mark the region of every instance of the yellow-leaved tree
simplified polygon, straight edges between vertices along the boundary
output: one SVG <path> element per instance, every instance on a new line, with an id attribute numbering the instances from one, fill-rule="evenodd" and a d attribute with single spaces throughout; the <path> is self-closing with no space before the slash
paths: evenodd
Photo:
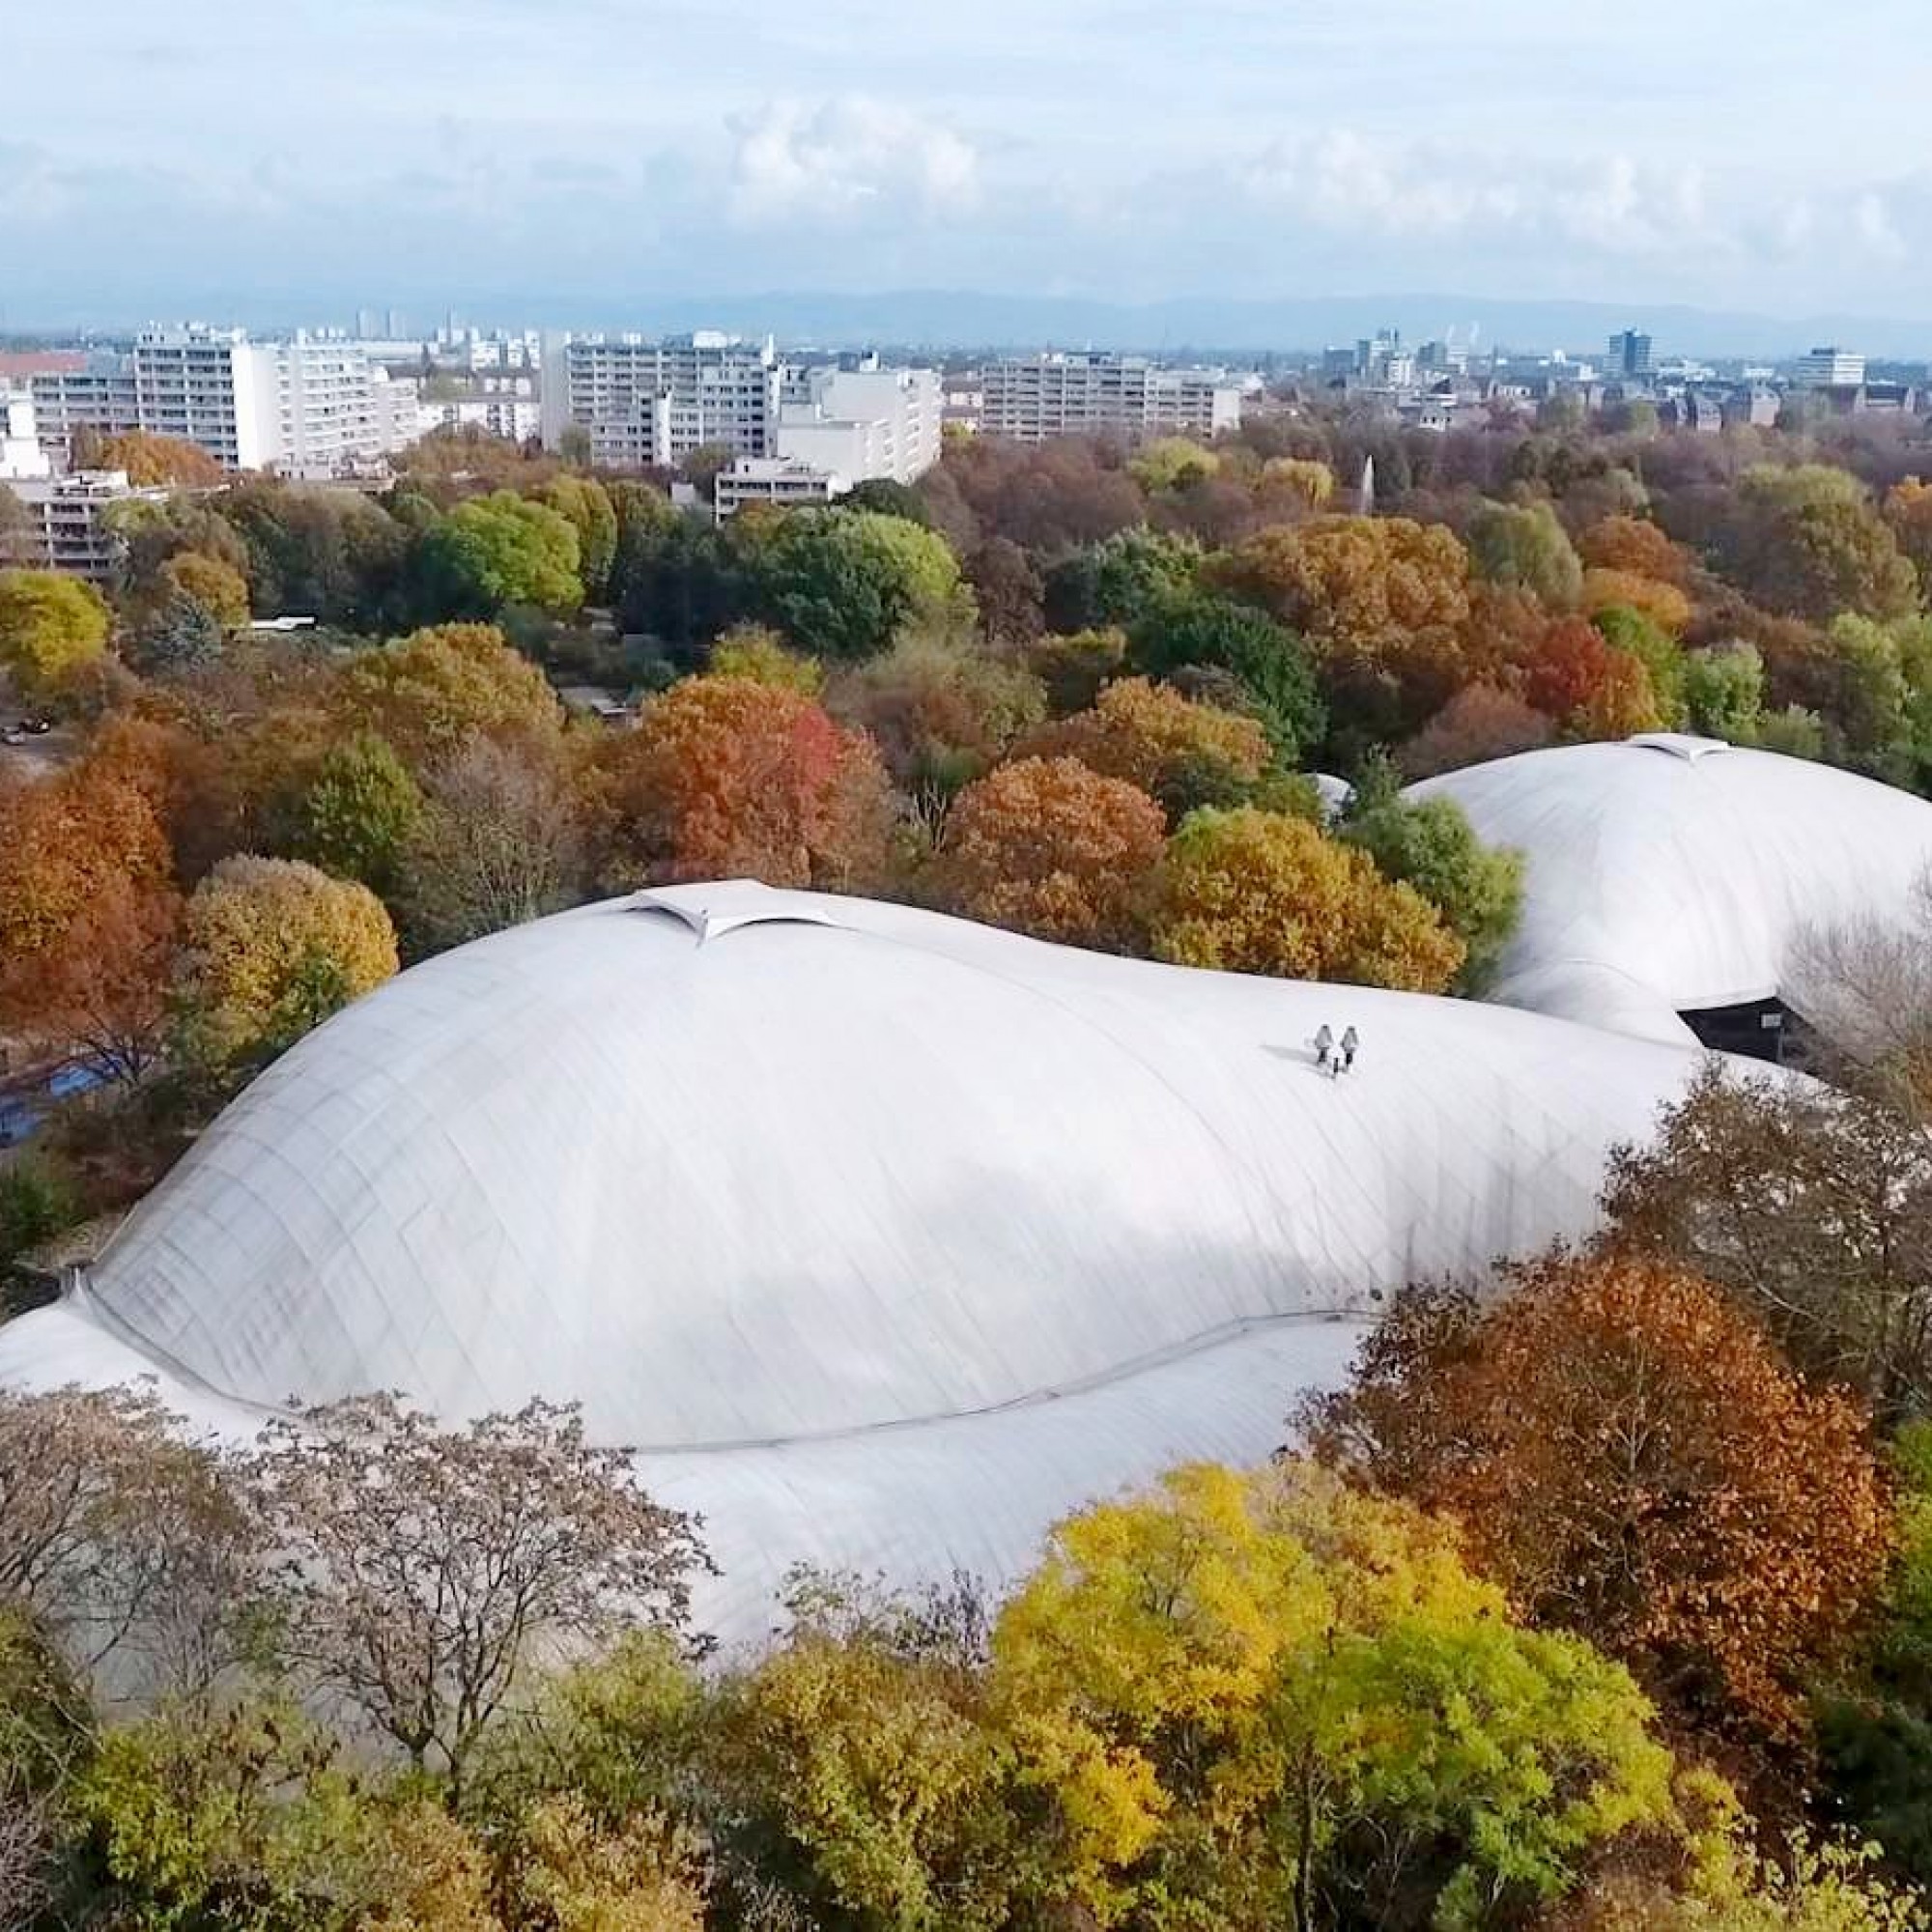
<path id="1" fill-rule="evenodd" d="M 1169 841 L 1156 895 L 1152 932 L 1155 954 L 1176 964 L 1283 977 L 1327 980 L 1438 993 L 1454 982 L 1466 950 L 1434 906 L 1407 883 L 1390 883 L 1364 851 L 1330 838 L 1305 819 L 1245 806 L 1232 810 L 1201 810 L 1191 814 Z"/>
<path id="2" fill-rule="evenodd" d="M 202 880 L 186 903 L 185 947 L 180 992 L 187 1039 L 195 1058 L 219 1068 L 270 1055 L 397 972 L 396 932 L 380 899 L 360 883 L 337 879 L 303 862 L 242 855 L 223 860 Z"/>

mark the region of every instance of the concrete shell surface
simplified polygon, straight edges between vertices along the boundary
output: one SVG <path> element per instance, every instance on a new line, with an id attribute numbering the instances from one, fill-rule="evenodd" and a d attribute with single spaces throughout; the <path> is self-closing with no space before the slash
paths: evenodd
<path id="1" fill-rule="evenodd" d="M 1608 1142 L 1644 1134 L 1690 1058 L 1496 1007 L 1202 973 L 1065 950 L 907 908 L 736 885 L 681 888 L 584 908 L 484 940 L 412 970 L 308 1037 L 250 1087 L 135 1213 L 63 1304 L 0 1329 L 0 1379 L 42 1385 L 158 1370 L 170 1397 L 197 1418 L 241 1428 L 258 1407 L 395 1387 L 448 1418 L 513 1406 L 534 1394 L 582 1403 L 593 1435 L 638 1448 L 654 1489 L 702 1512 L 724 1577 L 702 1605 L 716 1629 L 753 1628 L 775 1577 L 799 1557 L 874 1568 L 907 1580 L 963 1564 L 998 1579 L 1025 1565 L 1053 1517 L 1186 1455 L 1265 1455 L 1299 1386 L 1336 1378 L 1375 1293 L 1587 1228 Z M 1342 1081 L 1318 1072 L 1308 1042 L 1322 1023 L 1360 1030 L 1362 1058 Z"/>
<path id="2" fill-rule="evenodd" d="M 1823 764 L 1660 732 L 1623 741 L 1536 751 L 1453 772 L 1409 787 L 1409 798 L 1447 797 L 1461 805 L 1483 840 L 1522 850 L 1526 860 L 1524 913 L 1491 992 L 1498 1000 L 1643 1037 L 1690 1042 L 1678 1013 L 1787 996 L 1788 947 L 1805 922 L 1906 918 L 1917 882 L 1932 862 L 1932 804 L 1896 788 Z"/>

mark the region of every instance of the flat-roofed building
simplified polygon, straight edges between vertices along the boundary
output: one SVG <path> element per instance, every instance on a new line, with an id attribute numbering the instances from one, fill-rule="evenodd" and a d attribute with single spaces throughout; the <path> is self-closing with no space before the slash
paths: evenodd
<path id="1" fill-rule="evenodd" d="M 1032 441 L 1062 435 L 1120 433 L 1128 436 L 1178 433 L 1208 437 L 1238 427 L 1245 387 L 1242 378 L 1222 368 L 1162 366 L 1147 358 L 1113 355 L 1050 353 L 990 361 L 983 370 L 981 427 L 986 434 Z"/>

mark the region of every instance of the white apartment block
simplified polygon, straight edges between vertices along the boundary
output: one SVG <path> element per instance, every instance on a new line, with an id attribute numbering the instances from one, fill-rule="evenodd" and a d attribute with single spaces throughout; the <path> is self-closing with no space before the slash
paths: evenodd
<path id="1" fill-rule="evenodd" d="M 442 430 L 461 430 L 473 427 L 487 434 L 522 443 L 541 435 L 541 405 L 529 397 L 505 393 L 419 402 L 416 409 L 416 436 Z"/>
<path id="2" fill-rule="evenodd" d="M 853 487 L 848 478 L 807 463 L 780 457 L 740 457 L 715 478 L 714 514 L 721 525 L 748 505 L 758 504 L 781 508 L 822 507 Z"/>
<path id="3" fill-rule="evenodd" d="M 1063 435 L 1120 434 L 1127 436 L 1178 433 L 1208 437 L 1237 427 L 1246 384 L 1241 377 L 1219 368 L 1160 366 L 1146 358 L 1113 355 L 1051 353 L 988 361 L 982 372 L 981 428 L 985 434 L 1031 441 Z"/>
<path id="4" fill-rule="evenodd" d="M 86 428 L 109 436 L 138 430 L 194 442 L 230 469 L 274 469 L 298 477 L 331 477 L 374 462 L 413 436 L 414 384 L 393 383 L 358 343 L 298 334 L 285 342 L 253 343 L 244 330 L 192 327 L 143 329 L 128 354 L 95 356 L 83 370 L 37 374 L 31 380 L 43 440 L 71 449 L 75 433 Z"/>
<path id="5" fill-rule="evenodd" d="M 1833 346 L 1815 347 L 1798 360 L 1795 372 L 1795 383 L 1804 387 L 1856 387 L 1864 384 L 1866 377 L 1866 358 L 1863 355 Z"/>
<path id="6" fill-rule="evenodd" d="M 577 426 L 588 434 L 592 460 L 619 468 L 676 465 L 703 446 L 722 445 L 741 456 L 769 456 L 779 409 L 781 374 L 773 343 L 748 344 L 739 337 L 700 330 L 685 336 L 650 339 L 639 336 L 546 337 L 542 356 L 542 433 L 546 447 L 560 447 L 566 429 Z"/>
<path id="7" fill-rule="evenodd" d="M 826 368 L 805 371 L 799 399 L 781 403 L 773 454 L 791 464 L 803 464 L 855 482 L 880 477 L 910 484 L 938 461 L 941 452 L 943 395 L 939 375 L 933 369 L 883 369 L 870 362 L 857 370 Z"/>

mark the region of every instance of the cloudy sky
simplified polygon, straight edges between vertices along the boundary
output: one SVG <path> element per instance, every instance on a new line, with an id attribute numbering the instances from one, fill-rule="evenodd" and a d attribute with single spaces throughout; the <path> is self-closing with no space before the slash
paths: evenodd
<path id="1" fill-rule="evenodd" d="M 787 290 L 959 289 L 1149 300 L 1183 294 L 1255 298 L 1417 290 L 1932 318 L 1932 174 L 1917 0 L 1469 0 L 1460 8 L 1406 0 L 92 0 L 80 14 L 39 0 L 0 0 L 0 45 L 14 75 L 0 121 L 0 326 L 285 309 L 518 301 L 531 320 L 648 319 L 652 298 Z"/>

